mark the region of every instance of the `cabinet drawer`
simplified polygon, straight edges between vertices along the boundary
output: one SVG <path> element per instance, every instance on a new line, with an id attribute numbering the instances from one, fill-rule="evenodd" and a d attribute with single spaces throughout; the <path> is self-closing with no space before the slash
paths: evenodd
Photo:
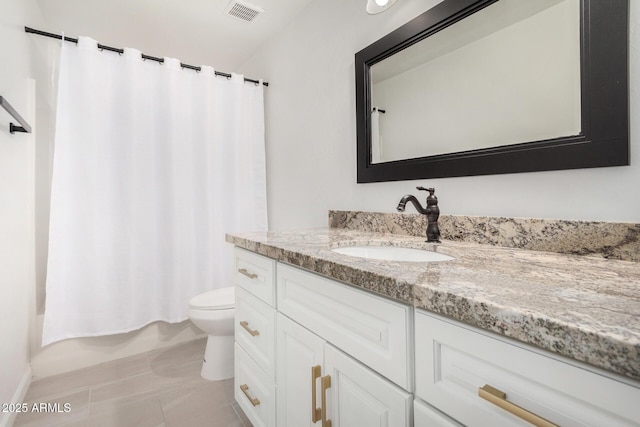
<path id="1" fill-rule="evenodd" d="M 413 386 L 412 378 L 410 374 L 412 351 L 409 351 L 408 331 L 412 313 L 412 308 L 314 274 L 282 264 L 278 264 L 278 310 L 405 389 L 411 391 Z"/>
<path id="2" fill-rule="evenodd" d="M 462 425 L 453 420 L 431 406 L 418 399 L 414 399 L 414 427 L 462 427 Z"/>
<path id="3" fill-rule="evenodd" d="M 257 365 L 273 378 L 275 370 L 275 310 L 271 307 L 246 291 L 242 288 L 238 287 L 236 291 L 235 324 L 235 339 L 251 357 L 255 361 Z"/>
<path id="4" fill-rule="evenodd" d="M 276 410 L 275 385 L 273 379 L 266 375 L 244 350 L 236 342 L 235 347 L 235 365 L 234 396 L 236 401 L 249 419 L 254 427 L 276 427 Z"/>
<path id="5" fill-rule="evenodd" d="M 269 258 L 238 248 L 234 248 L 234 261 L 233 280 L 236 285 L 246 290 L 271 306 L 274 306 L 275 300 L 275 261 Z"/>
<path id="6" fill-rule="evenodd" d="M 480 396 L 479 389 L 487 385 L 507 394 L 496 403 L 510 402 L 553 423 L 563 426 L 636 426 L 640 424 L 640 389 L 631 385 L 588 370 L 578 364 L 559 359 L 491 335 L 486 332 L 420 311 L 416 311 L 416 395 L 463 424 L 470 426 L 497 426 L 532 425 Z"/>

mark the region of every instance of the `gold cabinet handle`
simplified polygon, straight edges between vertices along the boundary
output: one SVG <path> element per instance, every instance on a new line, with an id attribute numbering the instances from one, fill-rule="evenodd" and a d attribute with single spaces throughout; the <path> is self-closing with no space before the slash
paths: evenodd
<path id="1" fill-rule="evenodd" d="M 258 276 L 257 274 L 251 273 L 246 269 L 242 268 L 237 271 L 252 280 L 257 278 Z"/>
<path id="2" fill-rule="evenodd" d="M 316 383 L 317 379 L 321 376 L 321 365 L 316 365 L 311 368 L 311 382 L 312 394 L 311 392 L 312 400 L 312 411 L 311 418 L 313 423 L 315 423 L 321 419 L 321 408 L 317 408 Z"/>
<path id="3" fill-rule="evenodd" d="M 503 392 L 489 385 L 485 385 L 478 389 L 478 396 L 488 401 L 514 415 L 538 427 L 558 427 L 557 425 L 523 408 L 506 400 L 506 393 Z"/>
<path id="4" fill-rule="evenodd" d="M 258 330 L 254 330 L 249 327 L 249 323 L 246 321 L 240 321 L 240 325 L 251 335 L 255 337 L 256 336 L 260 335 L 259 331 Z"/>
<path id="5" fill-rule="evenodd" d="M 321 378 L 321 401 L 322 405 L 321 410 L 321 415 L 322 427 L 332 427 L 332 421 L 327 419 L 327 402 L 326 395 L 327 389 L 331 387 L 331 378 L 329 374 Z"/>
<path id="6" fill-rule="evenodd" d="M 243 384 L 239 386 L 241 387 L 240 388 L 244 394 L 254 407 L 259 405 L 261 403 L 259 399 L 257 398 L 252 397 L 249 393 L 249 388 L 247 384 Z"/>

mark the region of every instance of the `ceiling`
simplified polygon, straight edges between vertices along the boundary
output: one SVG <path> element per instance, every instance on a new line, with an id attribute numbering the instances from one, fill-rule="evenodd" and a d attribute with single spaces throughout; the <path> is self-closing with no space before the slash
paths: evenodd
<path id="1" fill-rule="evenodd" d="M 245 22 L 227 15 L 225 11 L 231 0 L 36 0 L 42 12 L 47 27 L 36 29 L 56 33 L 64 32 L 68 37 L 88 36 L 107 46 L 136 48 L 149 55 L 160 57 L 173 57 L 192 65 L 209 65 L 218 70 L 228 72 L 236 71 L 262 44 L 290 22 L 313 0 L 247 0 L 242 2 L 265 9 L 251 22 Z"/>

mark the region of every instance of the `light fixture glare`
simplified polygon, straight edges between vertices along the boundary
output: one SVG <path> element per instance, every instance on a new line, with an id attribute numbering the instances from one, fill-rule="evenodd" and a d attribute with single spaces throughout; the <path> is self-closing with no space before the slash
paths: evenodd
<path id="1" fill-rule="evenodd" d="M 382 12 L 386 10 L 392 6 L 397 0 L 367 0 L 366 11 L 370 14 L 377 14 Z"/>

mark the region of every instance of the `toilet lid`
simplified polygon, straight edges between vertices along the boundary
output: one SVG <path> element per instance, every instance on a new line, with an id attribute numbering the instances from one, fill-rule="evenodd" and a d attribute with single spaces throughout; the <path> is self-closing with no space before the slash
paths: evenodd
<path id="1" fill-rule="evenodd" d="M 201 309 L 218 310 L 234 308 L 235 304 L 235 287 L 227 287 L 225 288 L 218 289 L 201 294 L 194 297 L 190 300 L 189 305 L 192 308 Z"/>

